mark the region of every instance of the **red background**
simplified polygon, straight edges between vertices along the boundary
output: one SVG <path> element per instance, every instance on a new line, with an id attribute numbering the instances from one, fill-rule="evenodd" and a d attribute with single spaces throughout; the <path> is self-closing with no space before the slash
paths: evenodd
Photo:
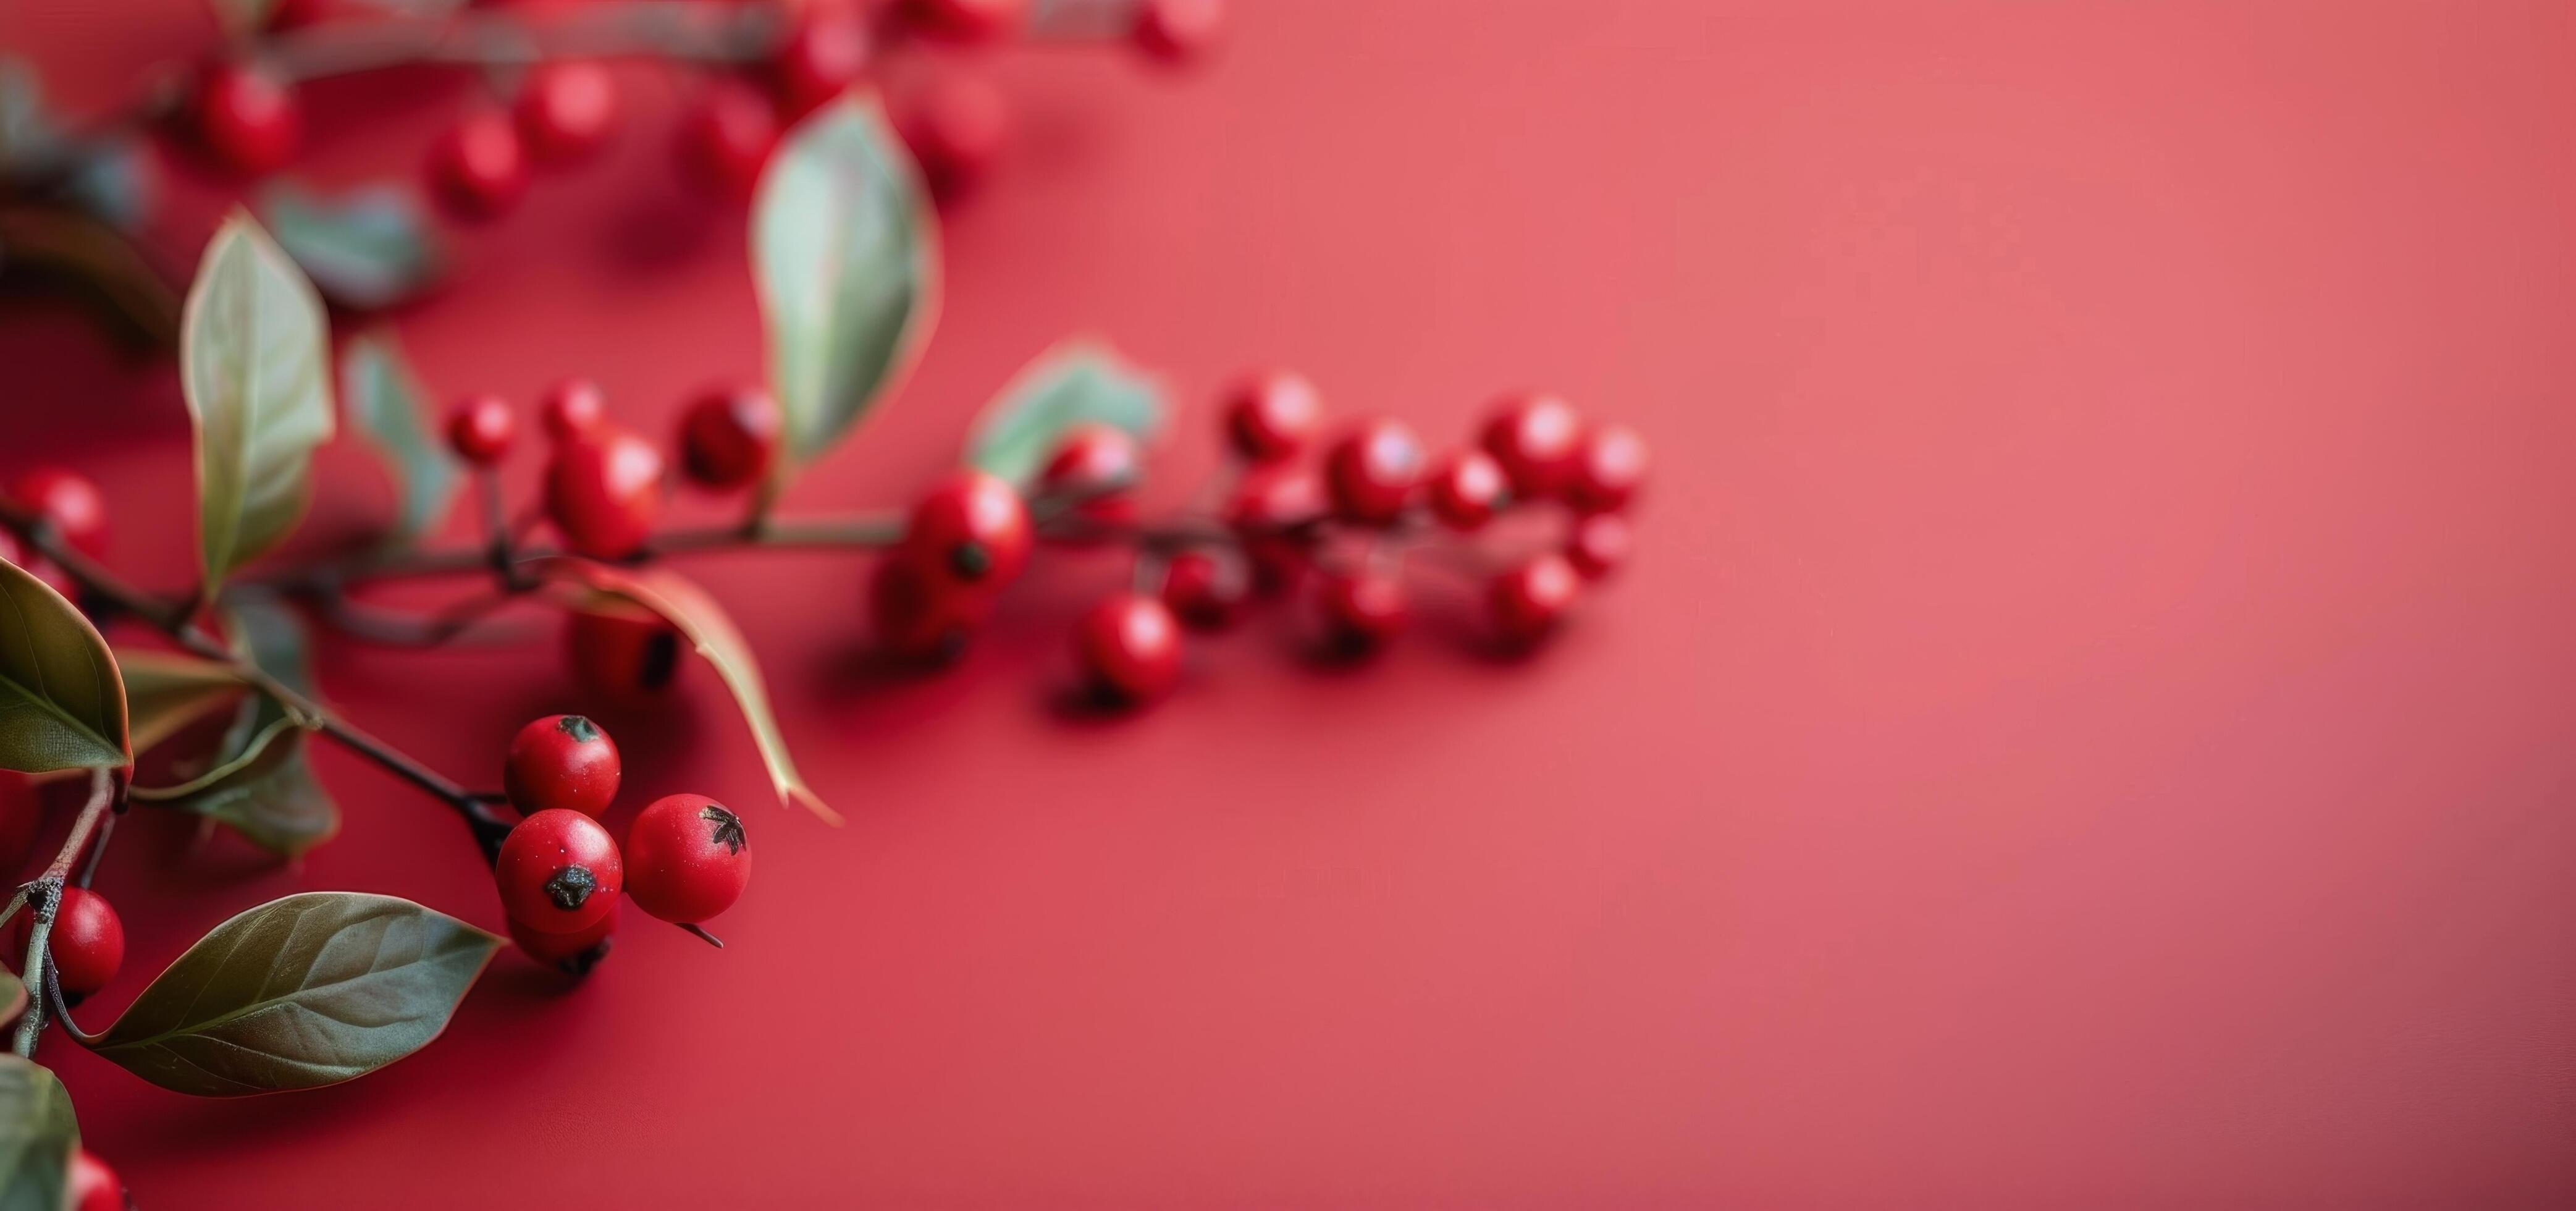
<path id="1" fill-rule="evenodd" d="M 168 1096 L 50 1039 L 89 1136 L 150 1207 L 584 1205 L 2564 1205 L 2576 1196 L 2576 474 L 2575 10 L 2558 3 L 2053 3 L 1244 0 L 1216 69 L 1173 82 L 1116 55 L 1030 51 L 997 64 L 1024 117 L 1015 158 L 947 227 L 948 311 L 921 374 L 792 500 L 813 508 L 896 502 L 948 458 L 974 404 L 1055 337 L 1097 331 L 1168 374 L 1189 408 L 1163 467 L 1184 485 L 1209 466 L 1207 393 L 1243 365 L 1298 365 L 1345 411 L 1390 410 L 1451 436 L 1497 387 L 1543 383 L 1647 430 L 1661 457 L 1637 565 L 1538 661 L 1485 663 L 1432 627 L 1368 671 L 1316 672 L 1271 628 L 1199 645 L 1176 701 L 1108 727 L 1054 712 L 1063 627 L 1116 563 L 1048 560 L 962 669 L 927 681 L 883 677 L 864 657 L 857 557 L 724 557 L 693 561 L 756 639 L 807 772 L 852 821 L 837 832 L 767 803 L 747 737 L 709 683 L 673 717 L 613 717 L 639 790 L 699 789 L 751 805 L 759 874 L 718 955 L 670 929 L 630 926 L 613 961 L 572 995 L 506 955 L 426 1054 L 347 1087 L 233 1104 Z M 597 375 L 629 419 L 660 426 L 686 386 L 760 364 L 738 220 L 675 194 L 661 129 L 675 86 L 634 70 L 635 127 L 606 165 L 539 188 L 513 220 L 463 240 L 464 278 L 398 326 L 433 384 L 529 395 L 560 374 Z M 322 770 L 350 815 L 345 837 L 289 870 L 168 821 L 122 838 L 102 877 L 134 931 L 128 973 L 93 1022 L 217 919 L 294 888 L 388 889 L 497 928 L 499 912 L 456 824 L 413 793 L 334 753 Z M 185 424 L 168 369 L 119 364 L 70 311 L 9 305 L 6 464 L 63 456 L 119 495 L 118 564 L 174 585 L 187 576 Z M 579 703 L 544 642 L 433 658 L 333 648 L 323 682 L 340 705 L 443 769 L 486 782 L 518 721 Z M 78 104 L 101 105 L 138 66 L 208 44 L 192 7 L 12 0 L 5 36 Z M 455 89 L 424 76 L 326 90 L 311 164 L 326 181 L 408 171 Z M 358 455 L 335 454 L 325 511 L 379 507 Z"/>

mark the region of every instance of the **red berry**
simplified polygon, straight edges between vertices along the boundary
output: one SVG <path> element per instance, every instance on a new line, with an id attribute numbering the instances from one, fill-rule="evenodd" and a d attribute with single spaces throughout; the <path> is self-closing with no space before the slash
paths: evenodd
<path id="1" fill-rule="evenodd" d="M 1402 587 L 1393 577 L 1372 571 L 1332 573 L 1318 578 L 1315 588 L 1314 608 L 1327 645 L 1345 654 L 1368 653 L 1401 632 L 1408 621 L 1408 613 Z"/>
<path id="2" fill-rule="evenodd" d="M 1614 513 L 1596 513 L 1581 517 L 1574 524 L 1566 542 L 1565 555 L 1570 564 L 1586 579 L 1601 579 L 1608 576 L 1626 561 L 1632 547 L 1632 531 L 1624 517 Z"/>
<path id="3" fill-rule="evenodd" d="M 1562 556 L 1548 552 L 1499 575 L 1488 586 L 1487 607 L 1497 633 L 1507 644 L 1522 645 L 1532 644 L 1552 630 L 1575 599 L 1580 583 L 1574 567 Z"/>
<path id="4" fill-rule="evenodd" d="M 123 1211 L 128 1206 L 121 1180 L 113 1171 L 86 1148 L 76 1148 L 68 1170 L 66 1211 Z"/>
<path id="5" fill-rule="evenodd" d="M 1222 630 L 1238 620 L 1250 602 L 1251 578 L 1242 564 L 1204 551 L 1186 551 L 1173 556 L 1165 570 L 1161 599 L 1186 626 L 1203 631 Z"/>
<path id="6" fill-rule="evenodd" d="M 512 921 L 536 933 L 569 933 L 590 927 L 612 911 L 623 886 L 623 862 L 615 842 L 598 822 L 579 812 L 559 809 L 538 811 L 519 822 L 503 841 L 494 871 L 506 913 Z"/>
<path id="7" fill-rule="evenodd" d="M 480 394 L 461 399 L 450 410 L 446 431 L 449 444 L 456 456 L 470 464 L 487 467 L 497 464 L 505 455 L 515 436 L 516 418 L 505 400 L 496 395 Z"/>
<path id="8" fill-rule="evenodd" d="M 523 815 L 550 809 L 571 810 L 597 819 L 612 803 L 622 775 L 618 749 L 606 732 L 585 716 L 555 714 L 525 724 L 512 741 L 505 760 L 504 787 L 509 800 Z"/>
<path id="9" fill-rule="evenodd" d="M 1198 60 L 1212 50 L 1223 28 L 1224 0 L 1143 0 L 1136 11 L 1132 35 L 1137 46 L 1157 61 L 1178 65 Z"/>
<path id="10" fill-rule="evenodd" d="M 559 443 L 590 433 L 605 419 L 605 394 L 595 382 L 581 378 L 570 378 L 556 383 L 541 396 L 538 406 L 542 425 L 551 439 Z"/>
<path id="11" fill-rule="evenodd" d="M 872 574 L 869 602 L 872 629 L 880 645 L 899 660 L 939 665 L 956 659 L 989 613 L 991 596 L 977 591 L 948 588 L 936 583 L 911 558 L 896 552 L 879 561 Z"/>
<path id="12" fill-rule="evenodd" d="M 1095 522 L 1114 526 L 1132 522 L 1137 512 L 1132 490 L 1142 478 L 1141 455 L 1134 438 L 1125 431 L 1106 424 L 1092 423 L 1074 426 L 1064 436 L 1038 478 L 1039 491 L 1045 495 L 1082 501 L 1077 513 Z"/>
<path id="13" fill-rule="evenodd" d="M 1025 505 L 1011 484 L 988 473 L 962 470 L 943 480 L 922 497 L 911 512 L 904 549 L 936 585 L 999 587 L 1015 578 L 1029 557 L 1033 538 Z"/>
<path id="14" fill-rule="evenodd" d="M 469 220 L 489 219 L 511 208 L 525 191 L 529 168 L 519 136 L 506 116 L 497 110 L 480 110 L 467 115 L 432 144 L 428 164 L 432 192 L 451 216 Z"/>
<path id="15" fill-rule="evenodd" d="M 64 570 L 51 561 L 24 551 L 13 533 L 0 529 L 0 562 L 6 562 L 19 567 L 33 575 L 67 599 L 77 603 L 79 599 L 78 585 Z"/>
<path id="16" fill-rule="evenodd" d="M 1501 466 L 1487 454 L 1472 449 L 1455 452 L 1434 469 L 1428 484 L 1431 510 L 1444 524 L 1457 531 L 1472 531 L 1484 525 L 1505 502 L 1508 488 Z"/>
<path id="17" fill-rule="evenodd" d="M 541 163 L 560 164 L 576 161 L 597 150 L 612 133 L 617 120 L 617 101 L 614 81 L 605 65 L 581 60 L 542 64 L 531 71 L 521 87 L 514 106 L 514 118 L 528 151 Z"/>
<path id="18" fill-rule="evenodd" d="M 1247 377 L 1228 390 L 1223 401 L 1227 434 L 1239 456 L 1254 462 L 1273 462 L 1294 456 L 1311 443 L 1322 425 L 1323 413 L 1320 397 L 1309 381 L 1293 373 L 1274 372 Z"/>
<path id="19" fill-rule="evenodd" d="M 775 455 L 784 418 L 771 395 L 754 386 L 708 389 L 684 413 L 680 428 L 681 466 L 687 477 L 711 489 L 730 490 L 748 486 L 767 472 Z"/>
<path id="20" fill-rule="evenodd" d="M 1180 641 L 1178 624 L 1169 609 L 1159 600 L 1134 593 L 1120 593 L 1101 602 L 1083 617 L 1075 633 L 1075 654 L 1093 689 L 1121 702 L 1140 705 L 1163 697 L 1177 681 L 1180 670 Z"/>
<path id="21" fill-rule="evenodd" d="M 51 525 L 63 541 L 92 558 L 102 557 L 107 547 L 107 508 L 103 494 L 93 481 L 75 472 L 59 468 L 41 468 L 21 474 L 9 484 L 8 498 L 20 509 L 37 514 L 44 522 Z"/>
<path id="22" fill-rule="evenodd" d="M 1515 494 L 1527 500 L 1552 498 L 1571 475 L 1581 437 L 1581 418 L 1559 397 L 1541 394 L 1524 394 L 1499 400 L 1481 435 L 1482 445 L 1501 465 Z"/>
<path id="23" fill-rule="evenodd" d="M 1610 511 L 1625 507 L 1643 482 L 1649 461 L 1646 446 L 1638 433 L 1624 426 L 1612 425 L 1599 428 L 1587 436 L 1577 454 L 1565 491 L 1568 501 L 1580 509 L 1591 511 Z"/>
<path id="24" fill-rule="evenodd" d="M 752 857 L 742 823 L 734 813 L 702 795 L 676 794 L 657 799 L 640 813 L 629 830 L 626 849 L 632 873 L 626 891 L 644 911 L 658 919 L 679 923 L 700 923 L 722 913 L 738 899 L 746 885 Z"/>
<path id="25" fill-rule="evenodd" d="M 114 978 L 124 958 L 125 938 L 120 918 L 105 898 L 84 888 L 64 886 L 50 935 L 49 949 L 63 992 L 81 997 L 101 990 Z M 33 912 L 23 909 L 14 919 L 10 955 L 23 957 L 32 935 Z"/>
<path id="26" fill-rule="evenodd" d="M 1027 0 L 909 0 L 904 13 L 916 27 L 928 34 L 960 42 L 990 41 L 1017 29 L 1025 19 Z"/>
<path id="27" fill-rule="evenodd" d="M 41 822 L 41 803 L 36 785 L 26 776 L 12 772 L 0 772 L 0 875 L 16 872 L 25 862 Z"/>
<path id="28" fill-rule="evenodd" d="M 1327 480 L 1338 517 L 1359 525 L 1387 525 L 1399 519 L 1423 477 L 1425 460 L 1420 443 L 1409 428 L 1394 420 L 1369 421 L 1335 443 L 1327 459 Z"/>
<path id="29" fill-rule="evenodd" d="M 578 680 L 590 691 L 613 701 L 632 704 L 653 700 L 675 683 L 686 646 L 685 638 L 667 622 L 639 608 L 619 603 L 599 601 L 568 613 L 565 635 L 566 655 Z"/>
<path id="30" fill-rule="evenodd" d="M 1312 473 L 1296 466 L 1275 466 L 1246 475 L 1224 514 L 1229 525 L 1237 532 L 1263 584 L 1273 588 L 1286 584 L 1303 565 L 1314 537 L 1313 526 L 1327 514 L 1328 507 L 1322 482 Z"/>
<path id="31" fill-rule="evenodd" d="M 734 201 L 750 198 L 768 157 L 780 137 L 780 123 L 771 99 L 742 80 L 722 78 L 710 81 L 680 128 L 679 149 L 686 174 L 705 185 L 712 194 Z"/>
<path id="32" fill-rule="evenodd" d="M 191 105 L 197 139 L 216 161 L 237 173 L 260 174 L 280 168 L 294 156 L 301 134 L 300 114 L 287 87 L 263 72 L 232 64 L 216 64 L 199 77 Z"/>
<path id="33" fill-rule="evenodd" d="M 789 114 L 801 117 L 837 97 L 862 75 L 871 52 L 867 30 L 854 15 L 836 7 L 810 6 L 800 11 L 770 65 L 772 83 L 781 105 Z"/>
<path id="34" fill-rule="evenodd" d="M 956 75 L 941 78 L 910 100 L 897 127 L 934 194 L 953 198 L 975 185 L 990 169 L 1008 138 L 1011 122 L 1007 100 L 991 83 L 979 77 Z"/>
<path id="35" fill-rule="evenodd" d="M 660 505 L 664 460 L 653 444 L 631 431 L 603 422 L 588 434 L 558 446 L 548 468 L 546 486 L 547 512 L 569 547 L 581 554 L 600 559 L 619 559 L 639 551 L 650 536 Z"/>
<path id="36" fill-rule="evenodd" d="M 617 904 L 613 900 L 607 912 L 589 926 L 565 933 L 548 933 L 532 930 L 514 919 L 508 922 L 509 937 L 533 961 L 575 975 L 585 975 L 609 953 L 620 914 Z"/>

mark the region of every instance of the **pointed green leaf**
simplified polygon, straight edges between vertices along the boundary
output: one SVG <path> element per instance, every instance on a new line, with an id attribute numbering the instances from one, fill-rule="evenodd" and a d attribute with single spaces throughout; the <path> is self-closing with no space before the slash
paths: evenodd
<path id="1" fill-rule="evenodd" d="M 334 199 L 323 199 L 282 180 L 263 191 L 258 205 L 260 219 L 327 300 L 358 311 L 380 310 L 414 298 L 436 282 L 445 271 L 446 250 L 412 190 L 386 184 L 361 187 Z"/>
<path id="2" fill-rule="evenodd" d="M 1145 441 L 1156 435 L 1162 425 L 1165 409 L 1160 384 L 1104 345 L 1077 340 L 1055 346 L 1026 366 L 980 416 L 967 441 L 967 463 L 1024 487 L 1035 478 L 1067 430 L 1086 423 L 1108 424 Z"/>
<path id="3" fill-rule="evenodd" d="M 103 639 L 76 607 L 31 573 L 0 560 L 0 768 L 36 773 L 61 769 L 115 767 L 129 763 L 126 698 L 115 660 Z"/>
<path id="4" fill-rule="evenodd" d="M 760 181 L 752 223 L 752 259 L 768 339 L 771 381 L 784 415 L 789 459 L 779 460 L 778 483 L 793 463 L 812 460 L 844 435 L 910 366 L 934 323 L 938 289 L 936 223 L 913 165 L 873 104 L 845 98 L 801 124 L 772 159 Z"/>
<path id="5" fill-rule="evenodd" d="M 59 1211 L 64 1205 L 68 1168 L 80 1136 L 69 1094 L 50 1071 L 25 1058 L 0 1051 L 0 1211 Z"/>
<path id="6" fill-rule="evenodd" d="M 459 481 L 458 467 L 431 432 L 424 405 L 426 393 L 391 334 L 362 336 L 350 342 L 342 357 L 343 397 L 358 428 L 383 457 L 396 484 L 400 505 L 391 536 L 407 543 L 435 530 L 448 510 Z"/>
<path id="7" fill-rule="evenodd" d="M 299 521 L 310 495 L 310 453 L 334 431 L 327 371 L 327 331 L 320 301 L 300 271 L 246 214 L 235 211 L 211 241 L 185 303 L 182 321 L 182 387 L 194 425 L 204 586 L 210 597 L 232 571 L 278 544 Z"/>
<path id="8" fill-rule="evenodd" d="M 95 1051 L 158 1086 L 198 1096 L 235 1096 L 319 1087 L 353 1079 L 414 1053 L 436 1037 L 501 942 L 500 938 L 404 899 L 359 893 L 297 894 L 253 908 L 218 926 L 152 982 L 97 1042 Z"/>
<path id="9" fill-rule="evenodd" d="M 232 699 L 245 688 L 228 666 L 192 656 L 157 650 L 115 649 L 114 656 L 120 668 L 128 700 L 130 743 L 137 753 L 151 749 Z"/>

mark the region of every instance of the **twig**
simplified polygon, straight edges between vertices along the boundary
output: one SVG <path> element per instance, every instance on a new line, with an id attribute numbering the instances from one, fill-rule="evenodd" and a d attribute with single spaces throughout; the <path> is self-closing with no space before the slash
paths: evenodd
<path id="1" fill-rule="evenodd" d="M 329 22 L 266 39 L 252 46 L 251 55 L 284 80 L 301 81 L 419 63 L 471 66 L 521 65 L 561 58 L 599 59 L 640 57 L 725 63 L 752 62 L 771 51 L 783 30 L 779 10 L 766 6 L 733 6 L 670 0 L 633 0 L 587 8 L 561 19 L 537 24 L 515 13 L 480 11 L 450 17 Z"/>
<path id="2" fill-rule="evenodd" d="M 50 935 L 70 870 L 116 800 L 117 772 L 102 769 L 93 771 L 91 797 L 80 812 L 64 844 L 46 871 L 23 889 L 33 917 L 21 978 L 28 994 L 28 1006 L 19 1021 L 13 1050 L 22 1058 L 32 1055 L 45 1023 L 45 1002 L 40 998 L 50 971 Z"/>

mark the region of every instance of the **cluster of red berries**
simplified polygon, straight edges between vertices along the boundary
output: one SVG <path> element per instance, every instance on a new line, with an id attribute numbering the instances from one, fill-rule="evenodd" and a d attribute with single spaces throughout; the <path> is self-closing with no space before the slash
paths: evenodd
<path id="1" fill-rule="evenodd" d="M 732 812 L 703 795 L 677 794 L 657 798 L 631 820 L 622 848 L 602 822 L 621 783 L 620 755 L 608 734 L 585 716 L 555 715 L 531 721 L 512 740 L 504 765 L 505 795 L 522 816 L 501 844 L 494 871 L 513 941 L 534 960 L 584 972 L 604 954 L 617 923 L 621 894 L 658 919 L 694 926 L 722 913 L 739 898 L 747 882 L 751 857 L 742 822 Z"/>
<path id="2" fill-rule="evenodd" d="M 546 512 L 572 551 L 597 559 L 620 560 L 638 553 L 650 537 L 664 495 L 667 466 L 662 451 L 647 438 L 607 418 L 604 392 L 588 379 L 568 379 L 547 390 L 539 402 L 540 420 L 553 446 L 544 481 Z M 719 386 L 703 391 L 684 412 L 678 431 L 679 469 L 688 480 L 710 491 L 731 492 L 748 488 L 767 473 L 778 447 L 783 419 L 776 403 L 765 391 L 745 386 Z M 514 443 L 518 425 L 509 403 L 497 395 L 469 395 L 452 406 L 446 421 L 446 437 L 453 452 L 467 464 L 486 469 L 500 464 Z"/>

